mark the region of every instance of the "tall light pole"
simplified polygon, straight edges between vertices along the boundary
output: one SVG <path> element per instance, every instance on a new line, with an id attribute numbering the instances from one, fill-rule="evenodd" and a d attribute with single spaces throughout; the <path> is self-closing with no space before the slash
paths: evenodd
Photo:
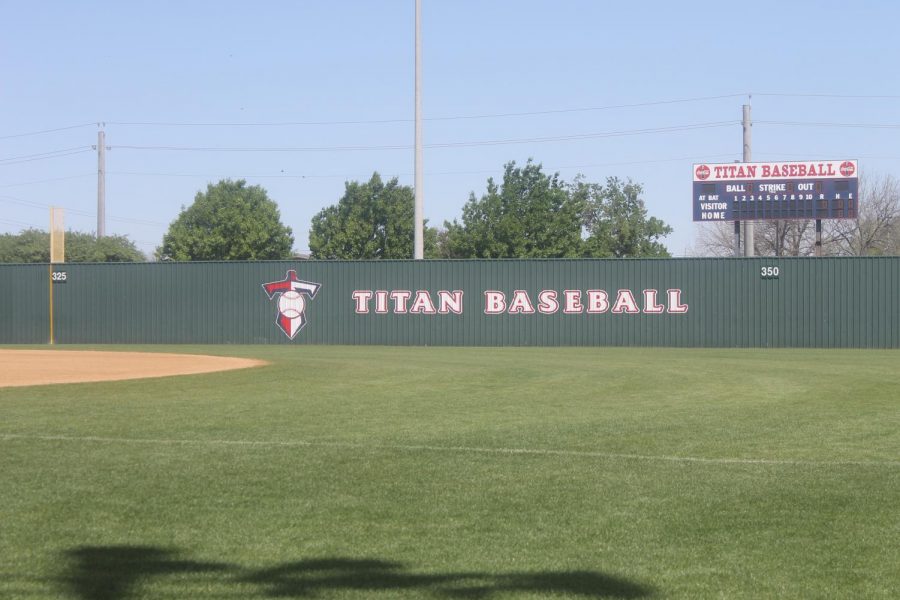
<path id="1" fill-rule="evenodd" d="M 415 198 L 414 221 L 414 258 L 420 260 L 424 258 L 424 237 L 423 162 L 422 127 L 421 78 L 421 0 L 415 0 L 415 163 L 414 190 Z"/>

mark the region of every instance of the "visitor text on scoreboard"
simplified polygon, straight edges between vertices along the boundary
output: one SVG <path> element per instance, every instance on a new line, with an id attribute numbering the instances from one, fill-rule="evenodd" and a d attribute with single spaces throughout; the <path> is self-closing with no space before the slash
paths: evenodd
<path id="1" fill-rule="evenodd" d="M 824 160 L 814 161 L 728 163 L 706 163 L 693 165 L 693 221 L 707 221 L 837 219 L 856 218 L 858 207 L 858 165 L 856 160 Z"/>

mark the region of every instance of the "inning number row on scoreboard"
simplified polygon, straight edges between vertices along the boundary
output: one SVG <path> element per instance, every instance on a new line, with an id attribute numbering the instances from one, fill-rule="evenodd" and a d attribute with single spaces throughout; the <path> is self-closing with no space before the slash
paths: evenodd
<path id="1" fill-rule="evenodd" d="M 694 182 L 694 221 L 768 220 L 779 219 L 851 219 L 857 217 L 858 197 L 858 179 L 840 180 L 787 180 L 759 182 Z"/>

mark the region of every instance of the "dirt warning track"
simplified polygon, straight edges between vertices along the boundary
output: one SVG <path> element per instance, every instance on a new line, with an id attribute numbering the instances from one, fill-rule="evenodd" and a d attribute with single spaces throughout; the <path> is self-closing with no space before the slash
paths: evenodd
<path id="1" fill-rule="evenodd" d="M 260 366 L 268 364 L 261 360 L 203 355 L 137 352 L 78 351 L 74 350 L 28 350 L 0 349 L 0 387 L 12 387 L 68 383 L 109 381 L 206 373 Z"/>

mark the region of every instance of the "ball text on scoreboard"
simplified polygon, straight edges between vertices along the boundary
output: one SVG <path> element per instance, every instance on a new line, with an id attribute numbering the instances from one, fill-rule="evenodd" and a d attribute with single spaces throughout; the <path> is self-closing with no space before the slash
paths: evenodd
<path id="1" fill-rule="evenodd" d="M 856 218 L 858 210 L 858 164 L 856 160 L 823 160 L 811 161 L 732 163 L 706 163 L 693 165 L 693 221 L 709 221 L 820 219 L 839 219 Z"/>

